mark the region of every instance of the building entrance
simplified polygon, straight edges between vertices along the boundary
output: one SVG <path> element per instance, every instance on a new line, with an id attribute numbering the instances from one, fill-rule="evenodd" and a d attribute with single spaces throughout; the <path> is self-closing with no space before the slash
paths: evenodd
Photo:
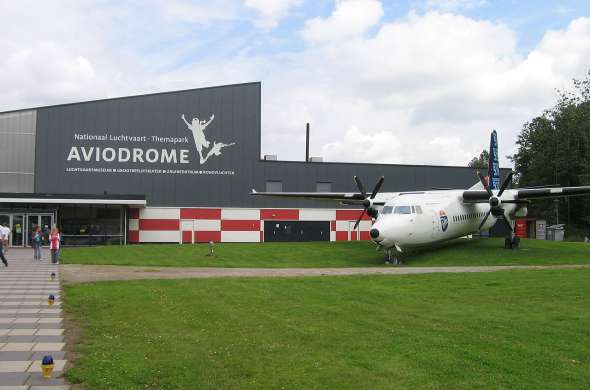
<path id="1" fill-rule="evenodd" d="M 284 242 L 303 241 L 330 241 L 330 221 L 265 221 L 264 226 L 264 241 L 267 242 L 280 241 Z"/>
<path id="2" fill-rule="evenodd" d="M 21 213 L 7 213 L 3 214 L 0 214 L 0 223 L 9 227 L 11 232 L 9 239 L 9 247 L 22 247 L 31 245 L 31 235 L 34 228 L 40 224 L 44 239 L 44 244 L 48 244 L 48 237 L 54 218 L 53 214 L 41 214 L 37 213 L 33 214 Z"/>

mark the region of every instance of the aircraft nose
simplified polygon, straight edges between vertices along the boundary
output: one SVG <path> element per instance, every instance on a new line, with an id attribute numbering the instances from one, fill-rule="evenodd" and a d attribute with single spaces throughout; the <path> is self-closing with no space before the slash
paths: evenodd
<path id="1" fill-rule="evenodd" d="M 370 236 L 374 239 L 378 238 L 380 233 L 378 229 L 374 228 L 373 227 L 370 231 Z"/>

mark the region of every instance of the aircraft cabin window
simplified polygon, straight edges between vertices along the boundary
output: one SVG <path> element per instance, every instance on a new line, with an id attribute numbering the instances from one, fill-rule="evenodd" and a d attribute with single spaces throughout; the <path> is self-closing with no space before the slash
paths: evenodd
<path id="1" fill-rule="evenodd" d="M 422 211 L 421 206 L 415 206 L 416 213 L 418 214 L 422 214 Z"/>
<path id="2" fill-rule="evenodd" d="M 396 206 L 394 210 L 394 213 L 397 214 L 411 214 L 411 210 L 410 206 Z"/>
<path id="3" fill-rule="evenodd" d="M 393 206 L 386 206 L 382 209 L 381 213 L 384 214 L 391 214 L 393 211 Z"/>

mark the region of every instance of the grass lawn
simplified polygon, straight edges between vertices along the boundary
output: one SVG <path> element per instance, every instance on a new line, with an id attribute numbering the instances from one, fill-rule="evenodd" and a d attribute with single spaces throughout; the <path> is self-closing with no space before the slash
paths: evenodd
<path id="1" fill-rule="evenodd" d="M 310 242 L 306 243 L 224 243 L 215 245 L 215 257 L 207 257 L 208 245 L 146 244 L 122 246 L 109 246 L 78 248 L 64 248 L 60 257 L 64 264 L 106 264 L 123 265 L 217 267 L 270 267 L 274 268 L 295 267 L 350 267 L 383 266 L 383 253 L 375 250 L 375 245 L 371 242 Z M 522 240 L 522 250 L 503 250 L 503 239 L 477 239 L 469 240 L 461 239 L 443 245 L 436 249 L 423 250 L 409 255 L 405 265 L 414 266 L 482 265 L 533 264 L 573 264 L 590 263 L 590 245 L 582 243 L 543 241 L 539 240 Z"/>
<path id="2" fill-rule="evenodd" d="M 430 274 L 426 275 L 257 279 L 158 280 L 65 285 L 65 310 L 82 329 L 82 340 L 75 348 L 81 355 L 67 375 L 68 379 L 89 389 L 256 389 L 264 388 L 309 389 L 387 389 L 395 388 L 462 389 L 484 388 L 575 389 L 590 388 L 590 269 L 570 270 L 521 271 L 474 274 Z"/>

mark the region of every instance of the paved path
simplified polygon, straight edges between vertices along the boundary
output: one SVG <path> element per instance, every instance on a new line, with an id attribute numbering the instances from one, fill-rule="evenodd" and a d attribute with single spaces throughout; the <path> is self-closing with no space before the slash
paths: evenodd
<path id="1" fill-rule="evenodd" d="M 59 266 L 49 264 L 47 250 L 43 254 L 42 262 L 32 260 L 32 249 L 12 249 L 6 254 L 9 264 L 7 268 L 0 264 L 0 390 L 65 390 L 70 388 L 62 377 L 65 362 L 64 341 L 62 321 L 59 275 Z M 54 362 L 54 372 L 52 379 L 44 379 L 41 374 L 41 361 L 44 355 L 52 355 Z M 49 309 L 48 302 L 49 293 L 55 295 L 55 304 Z M 56 281 L 51 281 L 50 276 L 52 272 L 56 273 Z"/>
<path id="2" fill-rule="evenodd" d="M 459 266 L 437 267 L 408 267 L 404 266 L 340 268 L 223 268 L 201 267 L 149 267 L 98 265 L 72 265 L 61 265 L 62 278 L 64 283 L 79 283 L 110 280 L 156 279 L 200 278 L 223 277 L 282 277 L 348 275 L 365 275 L 384 274 L 391 275 L 437 273 L 494 272 L 498 271 L 515 270 L 563 269 L 572 268 L 590 268 L 589 264 L 583 265 L 509 266 Z"/>

